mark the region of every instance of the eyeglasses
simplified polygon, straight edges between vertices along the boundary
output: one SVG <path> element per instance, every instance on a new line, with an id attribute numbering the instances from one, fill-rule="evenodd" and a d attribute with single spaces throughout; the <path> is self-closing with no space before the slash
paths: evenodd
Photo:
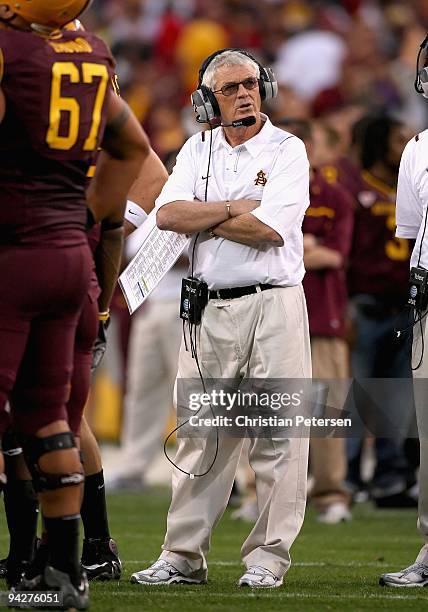
<path id="1" fill-rule="evenodd" d="M 229 96 L 233 95 L 237 93 L 240 85 L 242 84 L 247 90 L 251 90 L 255 89 L 258 85 L 258 79 L 254 77 L 249 77 L 244 80 L 240 82 L 228 83 L 224 85 L 219 89 L 212 92 L 215 93 L 221 93 L 225 96 Z"/>

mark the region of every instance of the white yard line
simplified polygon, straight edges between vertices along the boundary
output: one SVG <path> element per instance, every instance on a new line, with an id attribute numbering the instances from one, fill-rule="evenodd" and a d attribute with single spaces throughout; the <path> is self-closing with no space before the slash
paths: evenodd
<path id="1" fill-rule="evenodd" d="M 373 594 L 364 595 L 352 594 L 311 594 L 300 592 L 289 592 L 282 589 L 278 591 L 274 589 L 269 591 L 261 589 L 246 589 L 239 593 L 229 593 L 208 591 L 207 595 L 211 598 L 215 597 L 228 599 L 235 598 L 243 599 L 247 597 L 262 598 L 286 598 L 291 599 L 295 598 L 306 599 L 321 599 L 325 600 L 334 599 L 345 600 L 364 599 L 387 600 L 419 600 L 422 599 L 411 595 Z M 176 585 L 184 588 L 183 592 L 173 591 L 162 591 L 161 596 L 180 598 L 184 597 L 188 598 L 193 593 L 199 597 L 204 587 L 200 586 L 191 591 L 185 588 L 185 585 Z M 140 597 L 149 591 L 145 590 L 128 591 L 118 590 L 108 591 L 108 595 L 123 597 L 133 596 Z M 156 592 L 157 586 L 151 585 L 153 592 Z"/>

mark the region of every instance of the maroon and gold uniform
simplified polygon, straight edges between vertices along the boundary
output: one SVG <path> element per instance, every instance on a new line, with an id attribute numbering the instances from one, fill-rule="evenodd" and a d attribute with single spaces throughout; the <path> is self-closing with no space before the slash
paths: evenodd
<path id="1" fill-rule="evenodd" d="M 114 73 L 113 60 L 105 44 L 93 35 L 82 31 L 64 31 L 56 37 L 47 39 L 37 35 L 13 30 L 0 30 L 0 86 L 6 98 L 6 115 L 0 127 L 0 224 L 2 228 L 0 244 L 45 245 L 63 246 L 81 243 L 86 221 L 86 202 L 85 197 L 86 175 L 105 128 L 107 91 Z"/>
<path id="2" fill-rule="evenodd" d="M 0 409 L 14 387 L 11 399 L 14 421 L 18 430 L 30 435 L 52 421 L 65 418 L 77 321 L 89 287 L 93 261 L 85 233 L 86 213 L 85 189 L 87 172 L 102 139 L 106 122 L 106 106 L 114 73 L 114 62 L 106 46 L 94 35 L 81 31 L 63 31 L 49 37 L 3 28 L 0 32 L 0 87 L 6 99 L 6 113 L 0 128 L 0 273 L 2 280 L 0 291 Z"/>
<path id="3" fill-rule="evenodd" d="M 348 193 L 331 177 L 331 182 L 326 181 L 320 173 L 316 173 L 315 178 L 311 181 L 310 192 L 310 205 L 306 212 L 303 224 L 303 233 L 315 235 L 319 244 L 339 252 L 345 260 L 349 256 L 353 226 L 354 213 L 352 200 Z M 345 316 L 347 301 L 346 274 L 344 266 L 342 269 L 332 269 L 311 270 L 307 271 L 303 283 L 308 306 L 309 324 L 311 336 L 343 337 Z"/>
<path id="4" fill-rule="evenodd" d="M 95 263 L 94 263 L 91 277 L 89 290 L 77 325 L 74 352 L 73 371 L 70 394 L 67 404 L 68 419 L 71 431 L 76 435 L 80 436 L 80 429 L 81 419 L 89 392 L 91 381 L 91 371 L 93 359 L 93 349 L 99 328 L 97 299 L 100 293 Z M 95 224 L 87 233 L 88 242 L 94 258 L 101 238 L 101 224 Z M 64 27 L 73 31 L 82 31 L 84 26 L 77 20 Z M 87 173 L 88 182 L 94 176 L 96 156 Z M 116 95 L 120 95 L 116 74 L 112 79 L 111 84 Z"/>
<path id="5" fill-rule="evenodd" d="M 354 197 L 356 193 L 358 193 L 361 187 L 361 172 L 357 165 L 348 158 L 342 157 L 337 160 L 334 166 L 325 166 L 322 168 L 322 172 L 327 181 L 335 180 L 339 184 Z"/>
<path id="6" fill-rule="evenodd" d="M 395 216 L 396 206 L 396 190 L 377 179 L 367 171 L 362 171 L 361 176 L 361 182 L 358 192 L 354 194 L 358 202 L 355 221 L 354 237 L 349 274 L 349 289 L 351 294 L 369 294 L 378 297 L 393 306 L 402 307 L 407 299 L 408 272 L 409 266 L 410 248 L 408 240 L 395 237 L 396 220 Z"/>

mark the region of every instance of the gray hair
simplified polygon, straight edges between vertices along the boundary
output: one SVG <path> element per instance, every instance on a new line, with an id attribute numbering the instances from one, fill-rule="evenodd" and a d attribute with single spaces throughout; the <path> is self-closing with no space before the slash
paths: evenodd
<path id="1" fill-rule="evenodd" d="M 218 69 L 223 66 L 241 66 L 245 65 L 255 68 L 257 78 L 260 78 L 260 68 L 258 64 L 249 57 L 238 51 L 231 50 L 227 50 L 215 57 L 210 63 L 204 73 L 202 81 L 202 84 L 212 90 L 215 88 L 215 74 Z"/>

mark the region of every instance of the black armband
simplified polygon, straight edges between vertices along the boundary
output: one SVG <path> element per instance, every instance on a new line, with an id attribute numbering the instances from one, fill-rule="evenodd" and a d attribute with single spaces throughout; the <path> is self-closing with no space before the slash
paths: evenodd
<path id="1" fill-rule="evenodd" d="M 123 108 L 106 126 L 106 132 L 116 134 L 123 126 L 129 118 L 131 114 L 130 108 L 125 104 Z"/>

